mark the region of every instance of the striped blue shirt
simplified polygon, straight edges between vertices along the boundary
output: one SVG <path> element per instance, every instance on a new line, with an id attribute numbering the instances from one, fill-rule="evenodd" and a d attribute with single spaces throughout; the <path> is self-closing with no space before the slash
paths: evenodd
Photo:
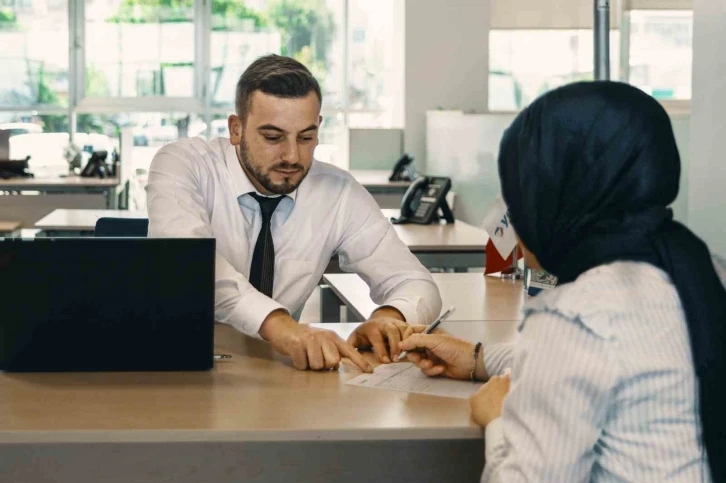
<path id="1" fill-rule="evenodd" d="M 645 263 L 618 262 L 591 269 L 574 282 L 543 293 L 527 303 L 518 343 L 493 345 L 485 348 L 485 366 L 489 374 L 499 374 L 511 366 L 511 389 L 504 402 L 502 415 L 486 428 L 486 464 L 482 478 L 484 483 L 553 482 L 638 482 L 710 482 L 705 450 L 702 445 L 697 396 L 697 386 L 685 317 L 678 295 L 666 273 Z"/>

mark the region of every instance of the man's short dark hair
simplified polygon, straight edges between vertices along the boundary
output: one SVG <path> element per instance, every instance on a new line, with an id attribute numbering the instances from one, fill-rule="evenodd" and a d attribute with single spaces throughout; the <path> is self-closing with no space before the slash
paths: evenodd
<path id="1" fill-rule="evenodd" d="M 301 63 L 292 58 L 271 54 L 257 59 L 247 68 L 238 81 L 236 91 L 235 106 L 237 115 L 245 122 L 250 108 L 253 93 L 258 90 L 266 94 L 284 98 L 300 98 L 305 97 L 313 90 L 322 105 L 322 96 L 319 84 L 309 70 Z"/>

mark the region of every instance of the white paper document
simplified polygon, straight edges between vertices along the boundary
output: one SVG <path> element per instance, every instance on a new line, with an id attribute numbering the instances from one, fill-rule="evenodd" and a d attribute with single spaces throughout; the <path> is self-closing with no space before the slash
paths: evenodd
<path id="1" fill-rule="evenodd" d="M 363 374 L 350 380 L 346 384 L 356 386 L 383 389 L 464 399 L 470 398 L 483 384 L 442 378 L 431 378 L 425 375 L 411 363 L 394 363 L 392 364 L 383 364 L 376 367 L 373 374 Z"/>

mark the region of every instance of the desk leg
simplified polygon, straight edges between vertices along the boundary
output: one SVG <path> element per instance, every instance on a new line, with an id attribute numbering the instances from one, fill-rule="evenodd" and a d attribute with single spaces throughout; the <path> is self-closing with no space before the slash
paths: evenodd
<path id="1" fill-rule="evenodd" d="M 112 187 L 114 188 L 109 188 L 106 192 L 106 203 L 107 209 L 112 210 L 117 209 L 118 207 L 117 191 L 116 187 Z"/>
<path id="2" fill-rule="evenodd" d="M 321 312 L 320 317 L 321 322 L 339 322 L 341 317 L 340 312 L 340 308 L 343 304 L 342 302 L 329 286 L 325 285 L 320 285 L 320 308 Z"/>

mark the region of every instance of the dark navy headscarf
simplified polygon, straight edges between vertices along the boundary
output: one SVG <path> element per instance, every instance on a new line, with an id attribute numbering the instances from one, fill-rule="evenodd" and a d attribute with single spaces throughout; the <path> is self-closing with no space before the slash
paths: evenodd
<path id="1" fill-rule="evenodd" d="M 726 292 L 715 271 L 707 245 L 684 226 L 673 220 L 669 206 L 677 197 L 680 174 L 680 160 L 669 118 L 659 103 L 635 87 L 617 82 L 580 82 L 554 90 L 537 99 L 517 117 L 504 134 L 500 147 L 499 168 L 502 191 L 514 228 L 524 244 L 537 258 L 544 269 L 558 277 L 560 284 L 570 282 L 589 269 L 614 261 L 637 261 L 649 263 L 666 271 L 676 287 L 685 311 L 696 373 L 698 378 L 700 411 L 704 441 L 714 482 L 726 482 L 726 367 L 722 344 L 726 341 Z"/>

